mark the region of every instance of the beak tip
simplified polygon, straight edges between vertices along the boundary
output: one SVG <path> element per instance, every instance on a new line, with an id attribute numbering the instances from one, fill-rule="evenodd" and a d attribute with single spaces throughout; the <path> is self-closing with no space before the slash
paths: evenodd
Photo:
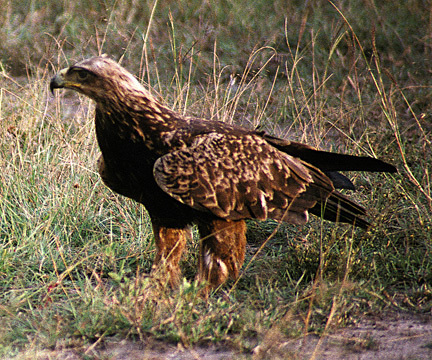
<path id="1" fill-rule="evenodd" d="M 60 70 L 60 72 L 58 74 L 54 75 L 50 82 L 50 91 L 54 96 L 54 90 L 63 88 L 65 86 L 64 81 L 63 75 Z"/>
<path id="2" fill-rule="evenodd" d="M 49 86 L 51 94 L 54 95 L 54 90 L 58 88 L 62 88 L 63 86 L 62 79 L 59 78 L 59 75 L 55 75 L 51 80 Z"/>

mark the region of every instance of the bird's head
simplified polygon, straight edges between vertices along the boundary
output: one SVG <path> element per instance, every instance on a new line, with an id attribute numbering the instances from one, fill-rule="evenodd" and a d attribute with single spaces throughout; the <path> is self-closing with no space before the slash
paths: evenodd
<path id="1" fill-rule="evenodd" d="M 151 96 L 134 76 L 122 67 L 116 62 L 106 56 L 99 56 L 87 59 L 61 70 L 51 79 L 50 85 L 50 89 L 53 94 L 54 89 L 63 88 L 75 90 L 93 99 L 99 104 L 103 104 L 112 101 L 117 102 L 121 99 L 125 99 L 134 94 L 142 96 Z"/>

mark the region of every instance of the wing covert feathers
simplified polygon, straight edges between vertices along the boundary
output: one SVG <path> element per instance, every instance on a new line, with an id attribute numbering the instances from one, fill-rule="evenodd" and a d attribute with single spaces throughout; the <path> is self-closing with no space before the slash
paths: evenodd
<path id="1" fill-rule="evenodd" d="M 254 134 L 239 136 L 227 134 L 212 133 L 198 137 L 192 146 L 166 154 L 157 160 L 154 167 L 154 176 L 158 185 L 166 192 L 177 200 L 198 210 L 209 212 L 224 219 L 235 220 L 246 218 L 256 218 L 262 220 L 269 218 L 303 225 L 308 219 L 308 210 L 327 199 L 334 190 L 331 180 L 318 169 L 276 149 Z"/>

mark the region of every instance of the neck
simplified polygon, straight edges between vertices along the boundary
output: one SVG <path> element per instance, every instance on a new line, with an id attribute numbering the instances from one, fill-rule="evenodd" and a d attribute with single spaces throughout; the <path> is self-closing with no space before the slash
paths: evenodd
<path id="1" fill-rule="evenodd" d="M 129 143 L 147 147 L 149 151 L 158 152 L 164 152 L 165 148 L 169 147 L 169 141 L 174 131 L 185 121 L 178 117 L 171 111 L 157 102 L 152 98 L 136 98 L 126 97 L 132 99 L 123 104 L 112 104 L 109 106 L 98 103 L 96 109 L 96 130 L 98 135 L 103 131 L 104 137 L 109 136 L 111 141 L 124 144 Z M 98 136 L 99 143 L 103 149 L 103 145 L 104 139 Z"/>

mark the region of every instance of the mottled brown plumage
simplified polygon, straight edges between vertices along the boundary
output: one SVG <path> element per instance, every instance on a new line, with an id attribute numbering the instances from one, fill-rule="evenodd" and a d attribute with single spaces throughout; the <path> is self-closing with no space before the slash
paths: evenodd
<path id="1" fill-rule="evenodd" d="M 99 163 L 99 172 L 106 185 L 116 192 L 142 203 L 148 211 L 152 222 L 156 247 L 155 265 L 165 267 L 172 283 L 177 283 L 180 275 L 179 262 L 193 223 L 197 224 L 201 236 L 198 278 L 216 286 L 224 282 L 229 276 L 236 277 L 243 263 L 246 243 L 245 219 L 255 218 L 260 220 L 273 219 L 301 225 L 307 222 L 309 212 L 329 220 L 349 223 L 365 228 L 369 225 L 363 218 L 365 210 L 336 191 L 335 188 L 353 188 L 352 182 L 336 171 L 347 170 L 395 172 L 395 167 L 376 159 L 323 152 L 309 146 L 273 137 L 264 133 L 222 123 L 182 116 L 162 105 L 128 72 L 114 61 L 104 56 L 85 60 L 59 72 L 51 81 L 51 90 L 58 88 L 72 89 L 91 97 L 96 103 L 96 135 L 102 154 Z"/>

